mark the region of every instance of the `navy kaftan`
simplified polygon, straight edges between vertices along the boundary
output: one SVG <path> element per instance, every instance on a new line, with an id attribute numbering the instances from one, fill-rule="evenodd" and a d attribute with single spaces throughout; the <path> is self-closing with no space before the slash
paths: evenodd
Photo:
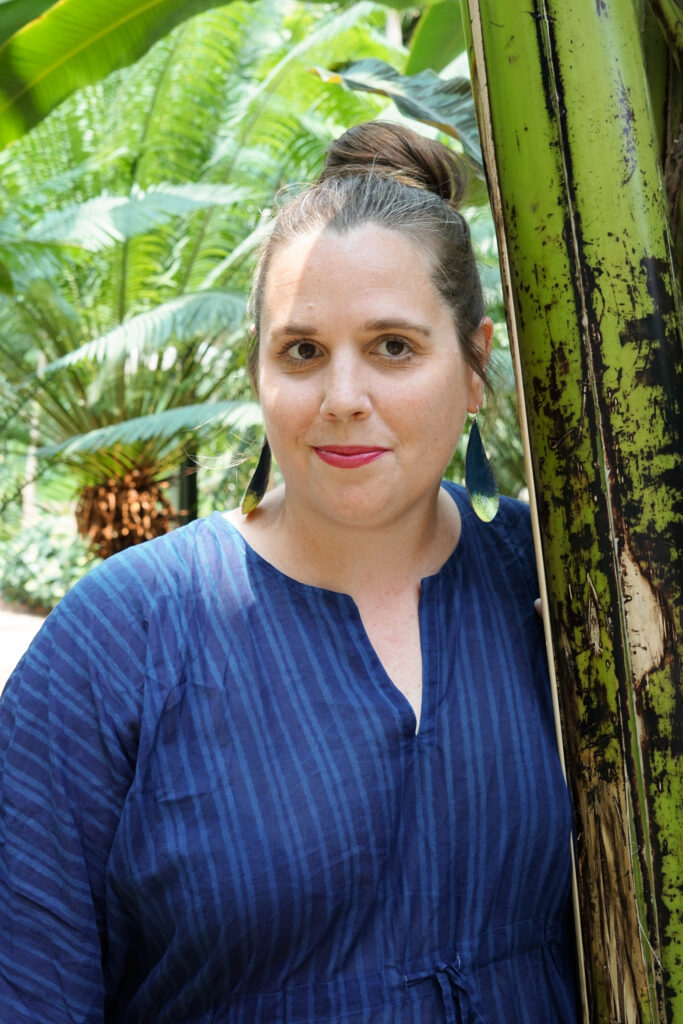
<path id="1" fill-rule="evenodd" d="M 0 708 L 0 747 L 3 768 L 0 831 L 0 1020 L 5 1024 L 312 1024 L 321 1020 L 349 1024 L 575 1024 L 574 971 L 568 920 L 570 808 L 557 757 L 540 622 L 532 606 L 537 590 L 527 509 L 505 498 L 495 522 L 484 526 L 471 513 L 461 488 L 447 485 L 462 514 L 462 539 L 442 570 L 423 581 L 419 610 L 424 672 L 422 724 L 377 661 L 351 597 L 295 582 L 259 557 L 220 514 L 110 559 L 74 588 L 53 612 L 8 684 Z"/>

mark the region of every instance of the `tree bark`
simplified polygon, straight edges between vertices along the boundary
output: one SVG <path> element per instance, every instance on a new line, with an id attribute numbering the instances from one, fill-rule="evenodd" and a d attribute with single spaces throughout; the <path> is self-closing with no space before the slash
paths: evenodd
<path id="1" fill-rule="evenodd" d="M 480 130 L 502 257 L 510 331 L 517 364 L 523 426 L 528 425 L 528 459 L 540 561 L 547 584 L 548 629 L 576 827 L 578 896 L 585 969 L 586 1020 L 598 1022 L 683 1022 L 683 693 L 680 686 L 683 657 L 683 463 L 683 367 L 680 298 L 676 284 L 666 199 L 633 0 L 467 0 L 463 0 Z"/>

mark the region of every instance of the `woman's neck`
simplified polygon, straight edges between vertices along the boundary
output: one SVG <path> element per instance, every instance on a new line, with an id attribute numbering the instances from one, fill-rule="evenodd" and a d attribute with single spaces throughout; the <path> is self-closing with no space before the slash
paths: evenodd
<path id="1" fill-rule="evenodd" d="M 440 490 L 430 499 L 393 522 L 372 527 L 326 520 L 288 498 L 282 487 L 266 495 L 262 506 L 248 517 L 242 516 L 238 509 L 227 516 L 255 550 L 278 569 L 302 582 L 355 596 L 414 588 L 422 578 L 438 571 L 457 544 L 460 532 L 460 519 L 456 504 L 445 491 Z"/>

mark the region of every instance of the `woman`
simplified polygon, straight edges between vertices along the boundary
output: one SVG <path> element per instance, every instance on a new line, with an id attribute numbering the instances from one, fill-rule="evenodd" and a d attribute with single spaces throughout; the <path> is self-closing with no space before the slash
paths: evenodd
<path id="1" fill-rule="evenodd" d="M 462 189 L 457 163 L 446 149 L 398 126 L 371 124 L 353 129 L 331 147 L 322 179 L 281 211 L 255 277 L 252 368 L 268 438 L 285 483 L 264 495 L 263 478 L 242 511 L 214 516 L 111 559 L 92 573 L 60 603 L 8 684 L 1 710 L 4 754 L 0 968 L 1 1020 L 219 1024 L 333 1021 L 354 1024 L 569 1022 L 576 1021 L 568 915 L 570 811 L 556 752 L 543 644 L 533 601 L 537 591 L 527 509 L 506 498 L 492 524 L 473 516 L 462 488 L 440 482 L 468 414 L 479 409 L 491 339 L 466 225 L 455 207 Z"/>

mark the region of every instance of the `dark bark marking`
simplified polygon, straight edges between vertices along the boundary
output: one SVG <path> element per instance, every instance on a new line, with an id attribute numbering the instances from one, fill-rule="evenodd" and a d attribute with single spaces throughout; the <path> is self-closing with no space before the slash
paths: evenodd
<path id="1" fill-rule="evenodd" d="M 626 185 L 636 172 L 638 167 L 637 146 L 635 135 L 636 123 L 636 117 L 626 89 L 620 77 L 619 88 L 617 99 L 621 123 L 621 133 L 624 139 L 624 150 L 627 173 L 622 180 L 622 185 Z"/>

